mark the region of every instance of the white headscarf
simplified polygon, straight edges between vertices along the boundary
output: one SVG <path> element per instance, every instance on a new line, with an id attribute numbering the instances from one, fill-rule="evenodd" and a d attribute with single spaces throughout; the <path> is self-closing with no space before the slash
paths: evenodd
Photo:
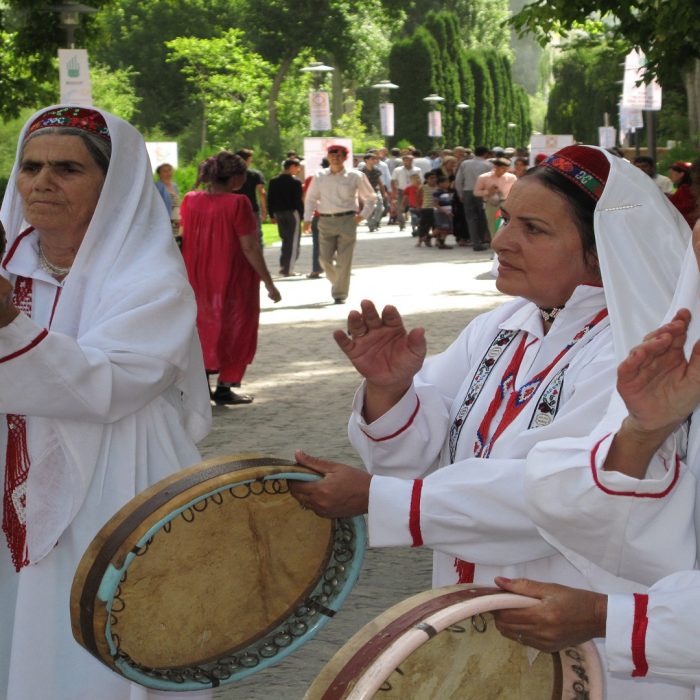
<path id="1" fill-rule="evenodd" d="M 647 333 L 659 326 L 667 311 L 675 290 L 684 256 L 688 248 L 690 230 L 684 219 L 650 177 L 627 161 L 596 147 L 591 147 L 602 152 L 609 161 L 610 169 L 606 184 L 594 211 L 594 225 L 597 251 L 610 318 L 616 356 L 619 361 L 625 359 L 632 347 L 640 343 Z"/>
<path id="2" fill-rule="evenodd" d="M 154 328 L 133 327 L 133 333 L 124 322 L 124 311 L 146 305 L 166 293 L 180 295 L 187 304 L 195 304 L 179 251 L 172 238 L 171 225 L 154 184 L 148 156 L 142 136 L 128 122 L 96 109 L 105 118 L 111 138 L 112 155 L 99 200 L 56 307 L 51 329 L 95 347 L 108 347 L 113 351 L 138 352 L 165 359 L 179 370 L 175 386 L 181 391 L 185 430 L 195 443 L 206 435 L 210 426 L 211 412 L 200 346 L 193 319 L 192 337 L 188 346 L 174 346 L 168 339 L 168 318 L 154 318 Z M 46 450 L 33 458 L 28 486 L 28 505 L 42 503 L 41 515 L 32 522 L 31 517 L 36 508 L 28 507 L 27 535 L 31 560 L 36 561 L 47 553 L 81 507 L 92 478 L 105 429 L 101 423 L 32 417 L 32 433 L 46 437 Z M 44 108 L 30 117 L 20 135 L 15 162 L 0 212 L 8 237 L 7 251 L 26 226 L 21 198 L 15 184 L 25 133 L 37 116 L 55 107 Z M 113 336 L 106 321 L 120 314 L 120 324 Z M 52 435 L 59 435 L 61 447 L 56 446 Z"/>

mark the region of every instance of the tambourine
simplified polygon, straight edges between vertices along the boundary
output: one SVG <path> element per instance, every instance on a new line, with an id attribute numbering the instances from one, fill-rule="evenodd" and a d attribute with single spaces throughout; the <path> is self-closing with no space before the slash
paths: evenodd
<path id="1" fill-rule="evenodd" d="M 317 473 L 288 461 L 254 454 L 208 460 L 164 479 L 134 498 L 108 521 L 85 552 L 74 577 L 71 595 L 71 619 L 75 639 L 104 664 L 128 679 L 153 689 L 187 691 L 211 688 L 236 681 L 273 664 L 300 647 L 322 628 L 341 606 L 357 578 L 366 546 L 364 518 L 328 520 L 302 508 L 289 492 L 289 480 L 305 481 L 320 478 Z"/>
<path id="2" fill-rule="evenodd" d="M 428 698 L 478 700 L 603 700 L 603 678 L 601 664 L 594 644 L 590 642 L 552 654 L 542 653 L 505 638 L 497 630 L 490 612 L 502 609 L 532 606 L 539 601 L 531 598 L 500 592 L 494 588 L 478 588 L 462 585 L 436 589 L 413 596 L 387 610 L 361 629 L 341 648 L 321 671 L 305 695 L 305 700 L 365 700 L 372 698 L 391 700 L 424 700 Z"/>

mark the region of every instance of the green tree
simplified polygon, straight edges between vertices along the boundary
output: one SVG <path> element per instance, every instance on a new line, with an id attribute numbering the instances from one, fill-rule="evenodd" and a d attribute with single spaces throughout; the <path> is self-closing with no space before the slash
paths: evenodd
<path id="1" fill-rule="evenodd" d="M 229 27 L 237 25 L 237 2 L 229 0 L 111 0 L 96 16 L 95 22 L 99 35 L 90 53 L 99 61 L 115 69 L 128 70 L 135 69 L 134 82 L 136 93 L 141 100 L 135 118 L 137 125 L 146 131 L 159 126 L 166 134 L 177 135 L 190 125 L 199 126 L 201 118 L 201 103 L 193 97 L 193 86 L 182 77 L 180 65 L 167 61 L 169 53 L 165 42 L 181 37 L 212 38 L 221 36 Z"/>
<path id="2" fill-rule="evenodd" d="M 553 69 L 555 81 L 550 96 L 545 123 L 546 129 L 551 133 L 573 134 L 575 139 L 588 143 L 598 143 L 598 126 L 604 123 L 605 112 L 614 121 L 617 117 L 617 104 L 619 100 L 619 85 L 614 78 L 620 73 L 620 64 L 624 57 L 624 51 L 619 44 L 605 44 L 594 46 L 579 42 L 570 46 L 555 60 Z"/>
<path id="3" fill-rule="evenodd" d="M 626 51 L 634 47 L 642 48 L 647 58 L 647 78 L 657 75 L 662 81 L 670 75 L 681 73 L 688 98 L 688 117 L 691 136 L 700 139 L 700 43 L 694 40 L 700 33 L 700 3 L 682 0 L 570 0 L 535 0 L 511 18 L 511 24 L 520 35 L 531 31 L 543 45 L 549 42 L 554 34 L 565 35 L 592 16 L 611 21 L 606 24 L 612 37 L 621 41 Z"/>
<path id="4" fill-rule="evenodd" d="M 272 66 L 245 44 L 243 31 L 230 29 L 220 37 L 208 39 L 182 37 L 166 42 L 166 47 L 172 52 L 167 61 L 181 62 L 182 73 L 193 88 L 204 109 L 210 144 L 220 147 L 228 147 L 234 136 L 263 124 L 266 118 L 267 95 L 270 89 Z"/>
<path id="5" fill-rule="evenodd" d="M 98 107 L 118 116 L 127 121 L 132 121 L 137 110 L 140 100 L 136 93 L 134 84 L 135 72 L 130 69 L 118 69 L 114 70 L 100 63 L 94 62 L 90 66 L 90 75 L 91 79 L 93 104 Z"/>

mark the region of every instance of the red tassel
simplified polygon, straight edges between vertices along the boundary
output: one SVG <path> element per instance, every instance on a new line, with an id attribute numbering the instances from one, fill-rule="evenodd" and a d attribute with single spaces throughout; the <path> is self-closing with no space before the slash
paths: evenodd
<path id="1" fill-rule="evenodd" d="M 475 565 L 474 563 L 464 561 L 460 559 L 455 559 L 454 565 L 458 575 L 458 584 L 474 583 Z"/>
<path id="2" fill-rule="evenodd" d="M 30 462 L 27 449 L 26 426 L 25 416 L 8 414 L 7 419 L 8 434 L 3 503 L 3 515 L 2 528 L 7 540 L 11 552 L 13 563 L 17 572 L 29 563 L 26 539 L 26 494 L 27 480 Z"/>

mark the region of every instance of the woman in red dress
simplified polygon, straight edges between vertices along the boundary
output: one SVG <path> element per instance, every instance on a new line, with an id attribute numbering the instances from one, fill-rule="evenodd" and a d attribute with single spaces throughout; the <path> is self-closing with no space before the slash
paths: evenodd
<path id="1" fill-rule="evenodd" d="M 242 157 L 223 151 L 201 163 L 198 182 L 206 184 L 206 189 L 189 192 L 183 200 L 180 213 L 183 230 L 183 244 L 182 251 L 190 282 L 194 290 L 198 308 L 197 325 L 208 375 L 218 373 L 218 384 L 211 397 L 218 405 L 251 403 L 254 397 L 235 393 L 230 387 L 239 385 L 248 366 L 252 361 L 256 352 L 259 317 L 259 283 L 263 282 L 271 299 L 277 303 L 282 297 L 273 283 L 261 252 L 256 222 L 250 202 L 245 196 L 231 193 L 239 188 L 246 175 L 246 164 Z"/>

